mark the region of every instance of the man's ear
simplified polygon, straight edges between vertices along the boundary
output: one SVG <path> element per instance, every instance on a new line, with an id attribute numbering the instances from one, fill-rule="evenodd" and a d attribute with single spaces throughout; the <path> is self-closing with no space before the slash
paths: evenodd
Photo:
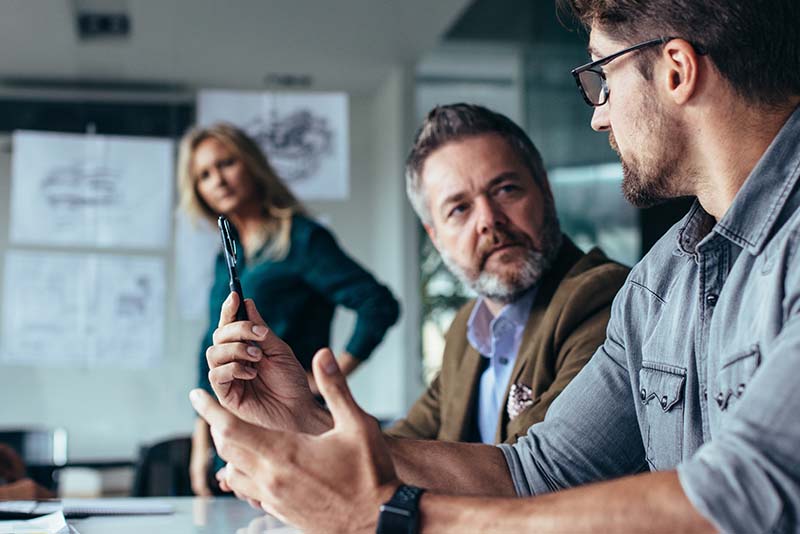
<path id="1" fill-rule="evenodd" d="M 427 234 L 434 245 L 438 250 L 438 245 L 436 236 L 436 232 L 432 225 L 423 222 L 423 226 Z"/>
<path id="2" fill-rule="evenodd" d="M 702 59 L 692 44 L 683 39 L 672 39 L 664 45 L 663 53 L 665 68 L 657 75 L 666 83 L 662 86 L 667 87 L 667 92 L 675 104 L 682 105 L 689 101 L 698 91 L 700 82 L 699 75 L 700 64 Z"/>

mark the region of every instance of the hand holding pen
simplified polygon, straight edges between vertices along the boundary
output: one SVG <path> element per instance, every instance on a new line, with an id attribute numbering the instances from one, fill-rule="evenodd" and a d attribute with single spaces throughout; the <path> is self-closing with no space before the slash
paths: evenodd
<path id="1" fill-rule="evenodd" d="M 229 275 L 229 283 L 230 291 L 236 293 L 239 298 L 239 306 L 236 312 L 236 321 L 244 321 L 248 319 L 244 304 L 244 298 L 236 266 L 237 262 L 236 255 L 236 244 L 231 235 L 230 224 L 225 216 L 220 215 L 218 219 L 218 224 L 222 241 L 224 253 Z"/>

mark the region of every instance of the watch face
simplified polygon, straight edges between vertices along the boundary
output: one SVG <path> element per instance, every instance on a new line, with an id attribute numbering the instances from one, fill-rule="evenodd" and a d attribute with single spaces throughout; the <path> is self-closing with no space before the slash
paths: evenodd
<path id="1" fill-rule="evenodd" d="M 390 506 L 384 505 L 381 509 L 376 530 L 376 534 L 411 534 L 416 533 L 416 517 L 410 511 L 396 508 Z"/>

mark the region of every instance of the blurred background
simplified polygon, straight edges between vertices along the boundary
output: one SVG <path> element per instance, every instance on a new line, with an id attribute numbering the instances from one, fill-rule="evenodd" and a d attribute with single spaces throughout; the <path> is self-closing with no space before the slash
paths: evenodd
<path id="1" fill-rule="evenodd" d="M 239 95 L 263 121 L 289 117 L 284 102 L 330 95 L 343 115 L 336 131 L 343 161 L 335 195 L 323 187 L 299 193 L 316 218 L 331 228 L 344 248 L 392 289 L 402 303 L 402 319 L 351 381 L 357 400 L 374 415 L 389 420 L 404 413 L 439 367 L 443 334 L 458 307 L 470 296 L 444 269 L 405 198 L 403 164 L 418 122 L 433 105 L 464 101 L 486 105 L 509 116 L 527 131 L 545 158 L 563 228 L 584 250 L 598 244 L 613 258 L 632 265 L 685 209 L 685 202 L 643 211 L 629 207 L 620 194 L 621 169 L 606 137 L 589 129 L 591 109 L 584 104 L 568 71 L 587 60 L 586 39 L 572 20 L 560 21 L 552 1 L 496 0 L 381 1 L 257 0 L 5 0 L 0 3 L 0 415 L 0 435 L 24 454 L 31 474 L 65 494 L 126 494 L 133 485 L 148 445 L 190 434 L 194 418 L 186 394 L 197 383 L 196 358 L 206 320 L 205 302 L 218 238 L 212 231 L 192 229 L 175 213 L 174 160 L 177 139 L 204 114 L 218 116 L 209 96 Z M 333 349 L 341 349 L 353 327 L 353 314 L 336 311 Z M 110 218 L 118 234 L 107 234 L 93 207 L 102 204 L 124 206 Z M 124 147 L 123 168 L 107 164 L 118 143 Z M 116 309 L 105 309 L 102 296 L 117 291 Z M 298 136 L 309 139 L 302 119 Z"/>

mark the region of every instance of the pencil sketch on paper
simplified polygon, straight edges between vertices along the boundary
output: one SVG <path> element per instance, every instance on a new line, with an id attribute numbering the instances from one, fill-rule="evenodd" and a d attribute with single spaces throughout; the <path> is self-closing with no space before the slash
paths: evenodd
<path id="1" fill-rule="evenodd" d="M 153 257 L 64 253 L 12 250 L 6 253 L 4 275 L 0 361 L 34 366 L 73 365 L 84 367 L 103 366 L 137 368 L 152 366 L 163 357 L 165 309 L 165 268 L 163 259 Z"/>
<path id="2" fill-rule="evenodd" d="M 295 110 L 283 116 L 279 116 L 277 109 L 273 108 L 267 121 L 257 116 L 243 127 L 258 143 L 266 154 L 279 176 L 286 181 L 291 182 L 306 180 L 313 177 L 320 169 L 323 159 L 331 155 L 335 137 L 335 133 L 324 116 L 317 115 L 310 109 Z"/>
<path id="3" fill-rule="evenodd" d="M 69 165 L 55 167 L 46 173 L 40 185 L 41 193 L 51 208 L 79 208 L 83 206 L 97 206 L 110 207 L 120 203 L 121 192 L 120 183 L 123 173 L 119 170 L 107 166 L 78 161 Z"/>
<path id="4" fill-rule="evenodd" d="M 13 135 L 10 241 L 18 244 L 163 249 L 169 244 L 172 200 L 173 142 L 169 139 L 117 136 L 84 135 L 48 132 L 16 131 Z"/>
<path id="5" fill-rule="evenodd" d="M 133 319 L 142 319 L 147 310 L 149 301 L 151 297 L 151 281 L 147 276 L 139 275 L 132 281 L 132 289 L 127 289 L 119 293 L 116 298 L 116 303 L 115 316 L 122 317 Z"/>
<path id="6" fill-rule="evenodd" d="M 300 199 L 307 200 L 340 200 L 349 197 L 349 123 L 347 94 L 341 93 L 287 93 L 213 90 L 205 90 L 198 93 L 198 124 L 207 125 L 222 121 L 231 123 L 243 129 L 257 141 L 277 173 Z"/>

